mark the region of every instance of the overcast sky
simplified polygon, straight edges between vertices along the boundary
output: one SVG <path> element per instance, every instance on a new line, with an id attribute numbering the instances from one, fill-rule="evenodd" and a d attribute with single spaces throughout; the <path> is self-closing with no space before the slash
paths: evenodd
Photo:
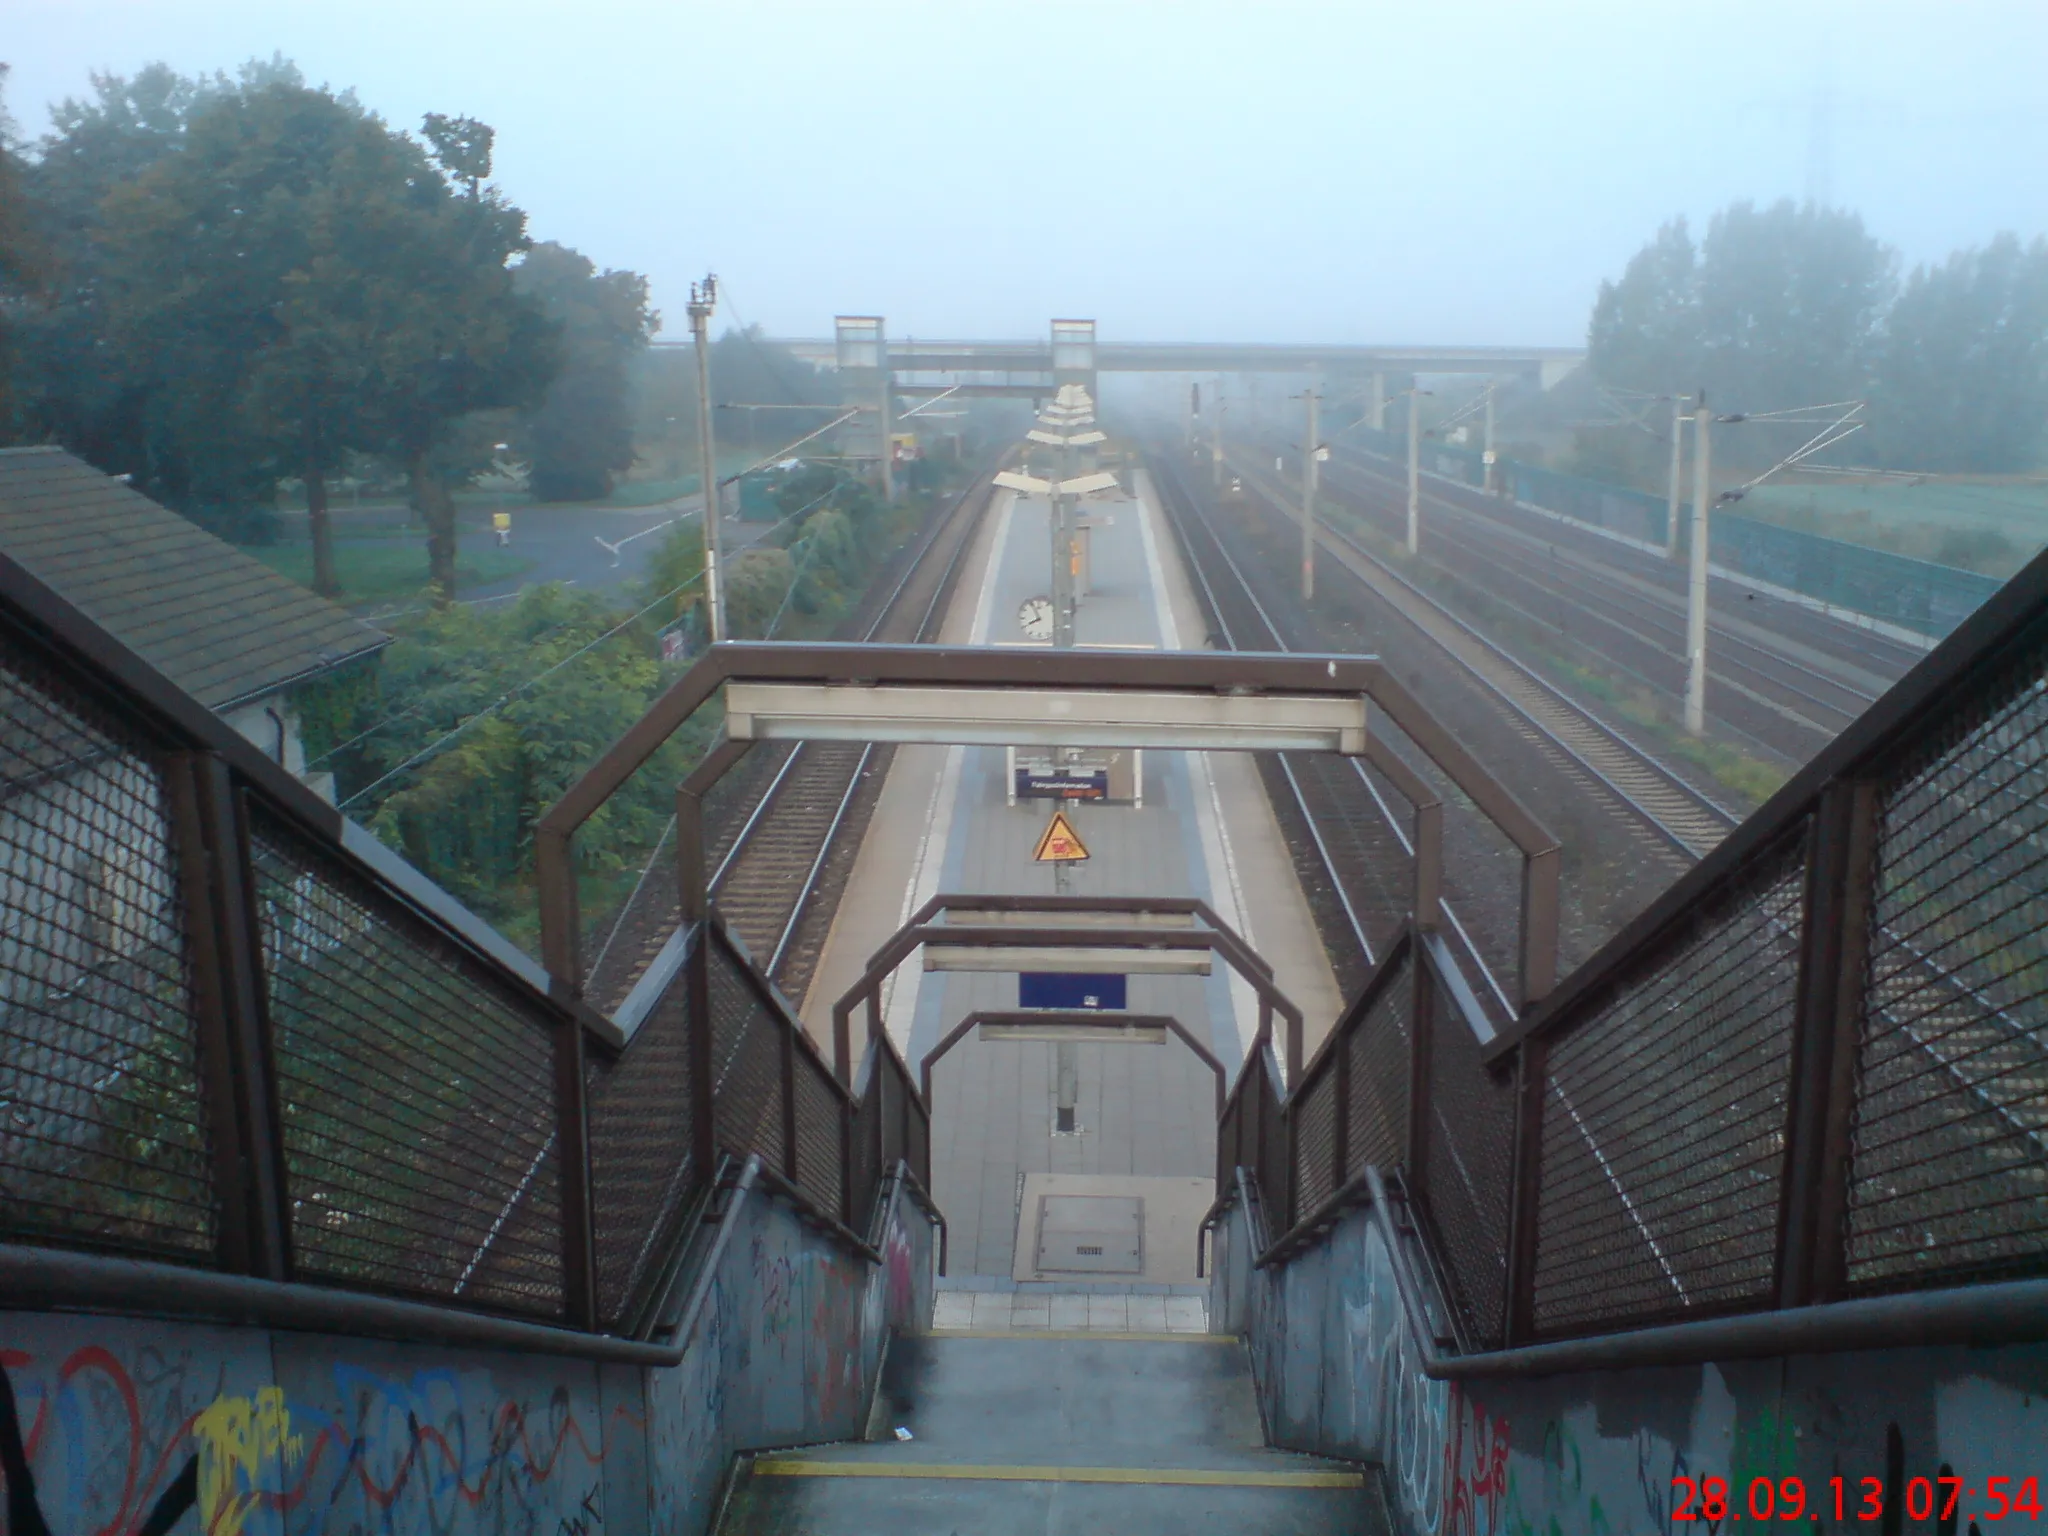
<path id="1" fill-rule="evenodd" d="M 430 109 L 479 116 L 498 128 L 497 181 L 531 216 L 533 233 L 649 275 L 676 331 L 689 278 L 715 268 L 739 318 L 783 335 L 826 335 L 836 312 L 883 313 L 892 335 L 1034 336 L 1052 315 L 1095 316 L 1105 338 L 1576 345 L 1595 290 L 1668 216 L 1825 189 L 1915 262 L 2012 227 L 2030 236 L 2048 229 L 2048 0 L 1723 0 L 1679 5 L 1657 0 L 1229 0 L 1030 0 L 755 0 L 482 4 L 447 0 L 0 0 L 0 57 L 13 65 L 9 108 L 29 137 L 44 129 L 48 103 L 86 90 L 91 70 L 126 72 L 157 58 L 190 73 L 283 51 L 315 82 L 354 88 L 367 105 L 406 129 Z M 1834 101 L 1817 153 L 1813 102 Z"/>

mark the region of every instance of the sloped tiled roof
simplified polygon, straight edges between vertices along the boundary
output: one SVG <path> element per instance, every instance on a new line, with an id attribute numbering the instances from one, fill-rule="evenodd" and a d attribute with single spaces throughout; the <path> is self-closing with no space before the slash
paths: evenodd
<path id="1" fill-rule="evenodd" d="M 208 707 L 218 710 L 237 705 L 376 649 L 390 638 L 269 567 L 58 447 L 0 449 L 0 551 L 15 559 Z"/>

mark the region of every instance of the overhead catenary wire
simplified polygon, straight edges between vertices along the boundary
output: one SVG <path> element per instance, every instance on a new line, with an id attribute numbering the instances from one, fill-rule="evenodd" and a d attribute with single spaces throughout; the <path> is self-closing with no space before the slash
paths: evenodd
<path id="1" fill-rule="evenodd" d="M 496 712 L 534 686 L 633 625 L 650 612 L 686 591 L 704 577 L 704 568 L 701 564 L 689 578 L 639 609 L 611 629 L 564 658 L 515 686 L 424 748 L 339 803 L 339 808 L 344 810 L 400 774 L 434 756 L 484 718 Z M 753 543 L 758 544 L 844 488 L 845 480 L 840 480 L 819 496 L 772 524 Z M 358 736 L 355 741 L 419 709 L 423 703 L 392 715 Z"/>

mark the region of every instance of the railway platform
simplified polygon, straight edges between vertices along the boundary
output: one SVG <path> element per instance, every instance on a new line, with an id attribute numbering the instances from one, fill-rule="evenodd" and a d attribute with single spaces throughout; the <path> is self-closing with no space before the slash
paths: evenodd
<path id="1" fill-rule="evenodd" d="M 1088 1044 L 1074 1047 L 1076 1129 L 1056 1130 L 1056 1045 L 965 1041 L 937 1067 L 934 1085 L 933 1194 L 948 1215 L 955 1286 L 1043 1280 L 1019 1263 L 1036 1207 L 1024 1198 L 1030 1174 L 1124 1175 L 1131 1199 L 1149 1187 L 1153 1211 L 1203 1201 L 1171 1187 L 1214 1166 L 1211 1075 L 1181 1049 Z M 1249 764 L 1239 754 L 1142 752 L 1139 794 L 1123 801 L 1062 803 L 1090 856 L 1063 878 L 1071 895 L 1192 895 L 1204 901 L 1273 963 L 1279 984 L 1319 1025 L 1336 1016 L 1341 1001 L 1285 844 Z M 1009 791 L 1010 754 L 995 746 L 902 749 L 870 823 L 803 1012 L 821 1040 L 832 1002 L 889 934 L 939 891 L 1053 894 L 1053 868 L 1030 857 L 1056 801 L 1015 798 Z M 1206 634 L 1148 481 L 1136 489 L 1099 493 L 1083 504 L 1090 531 L 1090 589 L 1076 616 L 1080 648 L 1177 651 Z M 942 632 L 981 646 L 1031 647 L 1017 615 L 1048 587 L 1049 512 L 1044 498 L 999 491 Z M 975 1010 L 1016 1007 L 1018 981 L 1011 975 L 953 975 L 904 969 L 887 991 L 886 1026 L 909 1062 L 919 1063 L 953 1024 Z M 1180 1017 L 1222 1061 L 1241 1062 L 1257 1029 L 1256 1001 L 1219 969 L 1209 977 L 1131 976 L 1128 1008 Z M 1176 1262 L 1133 1283 L 1196 1287 L 1192 1244 Z"/>

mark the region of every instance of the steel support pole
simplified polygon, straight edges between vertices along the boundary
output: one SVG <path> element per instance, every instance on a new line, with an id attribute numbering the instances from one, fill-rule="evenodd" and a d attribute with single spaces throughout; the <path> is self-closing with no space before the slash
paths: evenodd
<path id="1" fill-rule="evenodd" d="M 220 1218 L 215 1259 L 223 1270 L 274 1280 L 290 1279 L 290 1229 L 286 1170 L 266 1017 L 260 938 L 255 921 L 246 833 L 228 765 L 212 752 L 171 753 L 164 764 L 168 817 L 182 901 L 200 1075 Z"/>
<path id="2" fill-rule="evenodd" d="M 1432 1062 L 1434 995 L 1429 961 L 1419 937 L 1411 934 L 1408 944 L 1410 1001 L 1408 1077 L 1403 1156 L 1411 1188 L 1421 1189 L 1426 1179 L 1428 1127 Z"/>
<path id="3" fill-rule="evenodd" d="M 1682 496 L 1683 432 L 1686 421 L 1685 396 L 1673 396 L 1672 403 L 1670 456 L 1667 502 L 1667 523 L 1665 543 L 1666 559 L 1676 559 L 1678 551 L 1679 513 Z"/>
<path id="4" fill-rule="evenodd" d="M 1216 385 L 1214 402 L 1215 416 L 1212 432 L 1212 479 L 1217 490 L 1222 488 L 1225 451 L 1224 429 L 1227 406 L 1223 396 L 1220 377 Z"/>
<path id="5" fill-rule="evenodd" d="M 1483 489 L 1488 495 L 1496 492 L 1496 429 L 1495 384 L 1490 380 L 1486 389 L 1484 405 L 1483 474 Z"/>
<path id="6" fill-rule="evenodd" d="M 878 355 L 880 391 L 877 402 L 880 451 L 880 483 L 882 498 L 885 506 L 894 502 L 893 444 L 891 439 L 893 408 L 893 373 L 889 366 L 886 338 L 878 340 Z"/>
<path id="7" fill-rule="evenodd" d="M 1878 824 L 1878 785 L 1868 780 L 1837 780 L 1823 788 L 1808 837 L 1798 992 L 1795 1006 L 1786 1147 L 1781 1184 L 1776 1258 L 1777 1304 L 1783 1307 L 1809 1306 L 1839 1299 L 1846 1276 L 1845 1227 L 1849 1190 L 1861 1007 L 1868 950 Z"/>
<path id="8" fill-rule="evenodd" d="M 1407 393 L 1408 412 L 1407 429 L 1407 489 L 1406 512 L 1406 547 L 1409 554 L 1414 555 L 1419 551 L 1419 497 L 1420 483 L 1419 460 L 1420 431 L 1419 422 L 1419 392 L 1411 388 Z"/>
<path id="9" fill-rule="evenodd" d="M 1684 724 L 1690 734 L 1704 734 L 1707 667 L 1707 624 L 1710 488 L 1710 418 L 1703 395 L 1694 413 L 1693 520 L 1688 581 L 1687 634 L 1688 670 Z"/>
<path id="10" fill-rule="evenodd" d="M 720 507 L 713 424 L 713 403 L 710 396 L 708 324 L 716 306 L 717 280 L 712 274 L 701 285 L 693 284 L 687 309 L 695 348 L 698 394 L 698 427 L 701 487 L 704 507 L 702 523 L 704 545 L 707 621 L 710 639 L 715 643 L 726 638 L 722 589 Z"/>
<path id="11" fill-rule="evenodd" d="M 1547 1040 L 1539 1035 L 1524 1040 L 1516 1053 L 1515 1103 L 1504 1304 L 1504 1347 L 1528 1344 L 1535 1334 L 1535 1285 L 1538 1255 L 1538 1221 L 1541 1187 L 1542 1122 L 1547 1071 Z"/>
<path id="12" fill-rule="evenodd" d="M 1319 416 L 1319 397 L 1312 386 L 1305 394 L 1306 418 L 1303 451 L 1301 528 L 1301 595 L 1305 603 L 1313 601 L 1314 593 L 1314 532 L 1319 479 L 1317 455 L 1320 441 Z"/>

